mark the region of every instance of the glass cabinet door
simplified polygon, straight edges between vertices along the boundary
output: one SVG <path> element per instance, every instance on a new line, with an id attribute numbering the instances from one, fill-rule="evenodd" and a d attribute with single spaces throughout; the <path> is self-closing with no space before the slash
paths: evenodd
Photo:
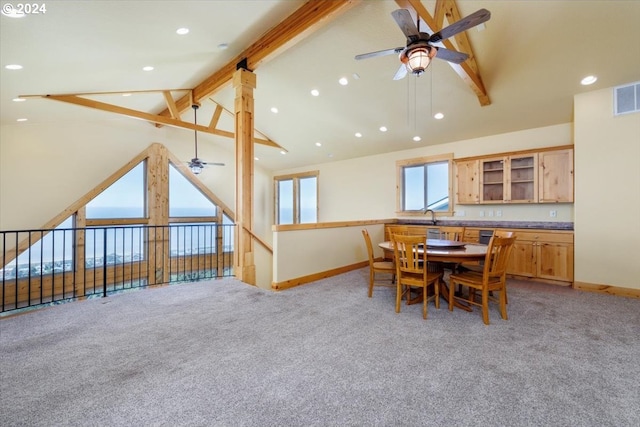
<path id="1" fill-rule="evenodd" d="M 498 159 L 489 159 L 481 161 L 481 202 L 487 203 L 494 202 L 502 202 L 505 198 L 504 186 L 505 176 L 505 162 L 503 157 Z"/>
<path id="2" fill-rule="evenodd" d="M 535 153 L 530 155 L 514 157 L 509 157 L 509 169 L 508 173 L 509 181 L 508 185 L 509 189 L 509 197 L 507 197 L 508 202 L 533 203 L 537 201 L 537 174 L 538 170 L 537 165 L 537 156 Z"/>

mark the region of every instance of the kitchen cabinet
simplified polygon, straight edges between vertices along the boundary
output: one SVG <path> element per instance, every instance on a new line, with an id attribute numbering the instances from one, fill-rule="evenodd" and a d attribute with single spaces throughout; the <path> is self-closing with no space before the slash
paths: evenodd
<path id="1" fill-rule="evenodd" d="M 538 174 L 539 180 L 539 203 L 574 202 L 573 157 L 573 149 L 560 150 L 548 151 L 539 153 L 539 170 Z"/>
<path id="2" fill-rule="evenodd" d="M 574 249 L 573 244 L 573 232 L 565 231 L 537 231 L 509 230 L 515 232 L 517 237 L 507 271 L 511 275 L 543 280 L 558 284 L 569 285 L 573 282 Z"/>
<path id="3" fill-rule="evenodd" d="M 574 185 L 573 174 L 573 149 L 567 146 L 546 149 L 507 153 L 497 155 L 461 159 L 455 160 L 455 203 L 460 205 L 469 204 L 487 204 L 510 203 L 514 204 L 531 203 L 546 203 L 573 202 Z"/>
<path id="4" fill-rule="evenodd" d="M 479 160 L 474 160 L 455 162 L 456 194 L 455 192 L 456 204 L 474 204 L 479 203 L 480 198 L 479 191 Z"/>
<path id="5" fill-rule="evenodd" d="M 480 203 L 536 203 L 538 189 L 537 184 L 537 153 L 532 154 L 505 156 L 480 160 Z"/>

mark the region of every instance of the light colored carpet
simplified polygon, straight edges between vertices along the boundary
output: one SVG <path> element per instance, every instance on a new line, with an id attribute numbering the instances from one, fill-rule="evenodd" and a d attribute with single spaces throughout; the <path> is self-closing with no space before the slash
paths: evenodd
<path id="1" fill-rule="evenodd" d="M 640 300 L 588 293 L 537 283 L 509 281 L 509 321 L 502 321 L 495 305 L 490 312 L 491 325 L 485 327 L 478 310 L 449 312 L 444 301 L 439 311 L 430 303 L 428 320 L 421 319 L 421 305 L 403 306 L 400 315 L 394 312 L 395 289 L 377 286 L 371 299 L 367 297 L 367 268 L 278 293 L 258 289 L 230 279 L 169 286 L 65 304 L 0 320 L 0 423 L 4 426 L 414 426 L 640 426 Z"/>

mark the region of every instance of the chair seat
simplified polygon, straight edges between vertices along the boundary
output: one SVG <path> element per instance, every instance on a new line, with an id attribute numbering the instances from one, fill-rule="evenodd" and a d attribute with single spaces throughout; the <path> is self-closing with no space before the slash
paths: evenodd
<path id="1" fill-rule="evenodd" d="M 454 280 L 458 283 L 462 284 L 466 286 L 478 289 L 482 289 L 483 285 L 482 280 L 483 275 L 482 272 L 468 271 L 469 272 L 458 273 L 450 276 L 450 280 Z M 503 283 L 500 277 L 493 277 L 488 279 L 488 289 L 489 291 L 498 289 L 502 287 Z"/>
<path id="2" fill-rule="evenodd" d="M 383 271 L 381 270 L 388 270 L 389 273 L 395 273 L 395 266 L 393 262 L 389 261 L 377 261 L 373 263 L 373 267 L 377 270 L 381 272 Z"/>

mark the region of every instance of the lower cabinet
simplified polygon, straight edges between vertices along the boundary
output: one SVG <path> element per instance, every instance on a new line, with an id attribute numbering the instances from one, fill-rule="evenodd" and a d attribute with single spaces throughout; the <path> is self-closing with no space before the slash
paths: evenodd
<path id="1" fill-rule="evenodd" d="M 565 231 L 543 231 L 519 230 L 510 230 L 515 232 L 517 236 L 507 273 L 516 276 L 539 279 L 563 285 L 571 285 L 573 281 L 574 252 L 573 239 L 573 232 Z"/>

